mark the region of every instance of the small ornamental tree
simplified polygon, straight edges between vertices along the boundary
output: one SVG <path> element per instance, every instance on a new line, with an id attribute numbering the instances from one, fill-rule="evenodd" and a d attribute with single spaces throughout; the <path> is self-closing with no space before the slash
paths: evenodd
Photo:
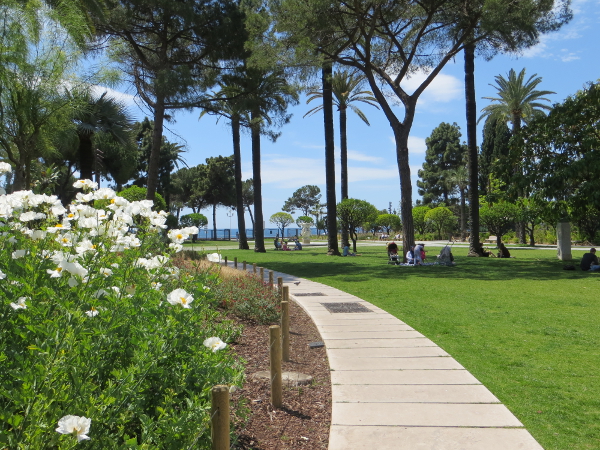
<path id="1" fill-rule="evenodd" d="M 491 234 L 497 236 L 497 246 L 501 243 L 502 236 L 509 230 L 519 215 L 519 208 L 515 204 L 504 201 L 502 201 L 492 204 L 486 204 L 482 197 L 480 211 L 479 212 L 481 224 L 487 228 Z"/>
<path id="2" fill-rule="evenodd" d="M 388 235 L 392 230 L 397 231 L 401 231 L 401 221 L 399 216 L 395 214 L 380 214 L 376 220 L 377 225 L 385 230 Z"/>
<path id="3" fill-rule="evenodd" d="M 415 231 L 419 234 L 423 235 L 427 230 L 427 223 L 425 219 L 426 214 L 431 209 L 427 206 L 418 206 L 413 208 L 412 212 L 413 218 L 413 223 Z"/>
<path id="4" fill-rule="evenodd" d="M 432 229 L 436 230 L 438 239 L 442 239 L 444 232 L 449 232 L 457 225 L 457 218 L 448 207 L 437 207 L 429 210 L 425 215 L 425 221 Z"/>
<path id="5" fill-rule="evenodd" d="M 353 199 L 345 199 L 337 205 L 338 218 L 343 228 L 344 226 L 349 233 L 353 243 L 353 251 L 356 252 L 357 229 L 366 223 L 375 222 L 378 216 L 379 212 L 375 206 L 363 200 Z"/>
<path id="6" fill-rule="evenodd" d="M 141 187 L 134 185 L 127 188 L 122 191 L 117 193 L 117 196 L 123 197 L 130 202 L 146 200 L 147 191 L 146 188 Z M 154 204 L 153 210 L 160 211 L 167 211 L 167 207 L 164 199 L 161 194 L 155 193 Z"/>
<path id="7" fill-rule="evenodd" d="M 192 213 L 183 216 L 180 218 L 180 222 L 181 226 L 186 227 L 190 227 L 194 226 L 198 228 L 205 227 L 208 223 L 208 219 L 202 214 L 196 213 Z M 197 234 L 192 234 L 192 242 L 196 242 L 197 238 Z"/>
<path id="8" fill-rule="evenodd" d="M 295 222 L 291 214 L 283 212 L 273 214 L 270 218 L 270 223 L 276 224 L 277 228 L 281 230 L 281 236 L 284 237 L 284 231 L 285 227 Z"/>
<path id="9" fill-rule="evenodd" d="M 304 223 L 314 223 L 314 221 L 311 217 L 307 216 L 301 216 L 297 218 L 295 222 L 298 227 L 301 227 L 301 224 Z"/>

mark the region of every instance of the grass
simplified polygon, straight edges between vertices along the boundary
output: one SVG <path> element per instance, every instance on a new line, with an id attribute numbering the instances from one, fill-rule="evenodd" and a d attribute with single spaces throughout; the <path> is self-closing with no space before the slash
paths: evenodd
<path id="1" fill-rule="evenodd" d="M 583 450 L 600 448 L 600 376 L 598 370 L 600 359 L 600 304 L 598 297 L 600 274 L 562 270 L 565 263 L 557 260 L 555 250 L 510 248 L 515 259 L 467 258 L 467 248 L 453 248 L 457 264 L 453 267 L 438 266 L 414 268 L 388 265 L 384 244 L 358 247 L 363 256 L 342 258 L 327 256 L 325 248 L 306 247 L 302 252 L 279 252 L 269 249 L 265 254 L 222 248 L 223 255 L 270 269 L 292 274 L 326 284 L 362 298 L 382 308 L 415 328 L 448 352 L 497 396 L 518 418 L 546 450 Z M 576 264 L 584 252 L 574 249 L 573 254 Z M 432 260 L 440 248 L 428 248 L 428 254 Z"/>

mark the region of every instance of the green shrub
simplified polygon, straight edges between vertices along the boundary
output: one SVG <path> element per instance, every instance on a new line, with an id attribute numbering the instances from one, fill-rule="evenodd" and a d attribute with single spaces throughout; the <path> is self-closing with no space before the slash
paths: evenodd
<path id="1" fill-rule="evenodd" d="M 117 193 L 117 195 L 126 199 L 131 202 L 137 201 L 141 201 L 146 199 L 147 189 L 139 186 L 133 185 Z M 163 197 L 158 193 L 155 194 L 154 205 L 153 210 L 160 211 L 167 211 L 166 203 Z"/>

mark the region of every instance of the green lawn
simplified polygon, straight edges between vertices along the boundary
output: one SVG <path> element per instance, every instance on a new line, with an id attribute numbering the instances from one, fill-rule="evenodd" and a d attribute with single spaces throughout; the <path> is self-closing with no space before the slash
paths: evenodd
<path id="1" fill-rule="evenodd" d="M 327 257 L 325 248 L 306 248 L 300 252 L 284 252 L 268 249 L 266 255 L 223 247 L 222 254 L 232 260 L 255 262 L 260 266 L 324 283 L 360 297 L 382 308 L 410 325 L 441 346 L 495 394 L 521 421 L 546 450 L 600 449 L 600 329 L 599 274 L 563 270 L 564 263 L 556 259 L 556 250 L 510 249 L 516 259 L 467 258 L 467 248 L 453 248 L 457 264 L 453 267 L 438 266 L 413 268 L 388 265 L 385 246 L 359 246 L 362 257 Z M 430 259 L 439 252 L 439 248 L 427 248 Z M 575 250 L 573 255 L 577 262 L 584 252 Z"/>

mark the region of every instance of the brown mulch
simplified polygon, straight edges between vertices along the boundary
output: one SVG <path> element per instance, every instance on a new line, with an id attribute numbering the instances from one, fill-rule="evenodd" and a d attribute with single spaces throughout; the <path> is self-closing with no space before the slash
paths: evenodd
<path id="1" fill-rule="evenodd" d="M 294 302 L 290 300 L 290 361 L 282 364 L 282 372 L 298 372 L 313 376 L 312 384 L 305 386 L 287 386 L 284 381 L 283 396 L 283 408 L 274 409 L 270 401 L 270 390 L 269 381 L 252 377 L 255 372 L 269 370 L 269 326 L 244 323 L 244 332 L 238 342 L 232 345 L 238 355 L 246 361 L 246 381 L 244 386 L 233 394 L 232 399 L 233 403 L 245 402 L 250 411 L 249 421 L 244 424 L 238 424 L 236 449 L 245 450 L 327 449 L 331 416 L 331 389 L 329 365 L 324 347 L 310 349 L 308 343 L 322 340 L 309 316 Z"/>

